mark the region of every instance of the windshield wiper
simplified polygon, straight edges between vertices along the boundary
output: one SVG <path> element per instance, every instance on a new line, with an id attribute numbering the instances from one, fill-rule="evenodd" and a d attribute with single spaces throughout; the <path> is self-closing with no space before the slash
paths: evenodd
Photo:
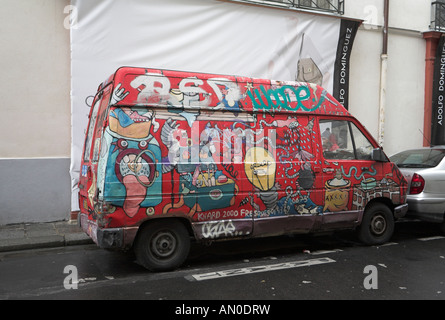
<path id="1" fill-rule="evenodd" d="M 424 164 L 397 164 L 398 167 L 403 168 L 431 168 L 435 166 Z"/>

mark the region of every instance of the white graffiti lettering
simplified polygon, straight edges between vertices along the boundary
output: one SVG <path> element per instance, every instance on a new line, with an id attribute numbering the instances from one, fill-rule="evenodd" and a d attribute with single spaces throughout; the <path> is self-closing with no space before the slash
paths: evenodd
<path id="1" fill-rule="evenodd" d="M 167 103 L 171 98 L 169 93 L 170 91 L 170 80 L 166 77 L 156 74 L 151 74 L 147 73 L 147 74 L 136 77 L 130 84 L 133 88 L 139 90 L 138 99 L 139 102 L 150 103 L 154 103 L 158 104 Z"/>
<path id="2" fill-rule="evenodd" d="M 172 90 L 170 79 L 163 75 L 152 73 L 146 73 L 146 74 L 138 76 L 130 83 L 131 87 L 139 91 L 138 98 L 138 102 L 160 104 L 176 106 L 209 106 L 212 94 L 215 94 L 218 99 L 222 101 L 224 94 L 221 88 L 226 88 L 226 90 L 231 90 L 233 98 L 238 100 L 242 97 L 239 91 L 237 84 L 225 78 L 213 78 L 206 81 L 214 92 L 208 92 L 204 89 L 205 81 L 192 77 L 182 79 L 179 84 L 177 89 Z"/>
<path id="3" fill-rule="evenodd" d="M 209 239 L 210 238 L 212 239 L 222 237 L 227 237 L 236 235 L 235 233 L 236 229 L 232 221 L 230 220 L 226 220 L 228 221 L 223 221 L 211 222 L 203 224 L 202 229 L 202 234 L 203 238 Z"/>

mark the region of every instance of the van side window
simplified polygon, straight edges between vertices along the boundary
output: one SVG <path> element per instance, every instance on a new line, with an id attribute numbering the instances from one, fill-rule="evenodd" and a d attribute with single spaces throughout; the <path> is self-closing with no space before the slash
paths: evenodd
<path id="1" fill-rule="evenodd" d="M 341 120 L 319 120 L 324 159 L 351 160 L 355 159 L 360 160 L 371 160 L 372 145 L 363 133 L 352 123 L 352 122 Z"/>

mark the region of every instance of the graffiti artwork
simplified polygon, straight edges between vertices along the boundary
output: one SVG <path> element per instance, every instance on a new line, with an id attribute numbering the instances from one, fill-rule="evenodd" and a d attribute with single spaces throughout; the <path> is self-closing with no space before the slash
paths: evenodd
<path id="1" fill-rule="evenodd" d="M 404 203 L 406 188 L 403 178 L 391 163 L 373 161 L 371 155 L 376 146 L 372 139 L 337 101 L 325 90 L 317 85 L 294 82 L 283 82 L 237 77 L 134 68 L 121 68 L 103 85 L 98 96 L 93 107 L 98 109 L 96 131 L 87 132 L 86 146 L 93 151 L 85 151 L 80 185 L 89 186 L 81 189 L 81 209 L 93 220 L 100 216 L 106 227 L 135 226 L 150 218 L 183 217 L 191 222 L 198 237 L 210 239 L 248 235 L 254 231 L 253 224 L 264 219 L 277 222 L 276 227 L 271 221 L 268 228 L 281 228 L 285 225 L 297 226 L 300 217 L 312 227 L 333 221 L 352 225 L 356 224 L 368 203 L 377 198 L 386 198 L 396 205 Z M 82 190 L 90 190 L 86 198 Z"/>

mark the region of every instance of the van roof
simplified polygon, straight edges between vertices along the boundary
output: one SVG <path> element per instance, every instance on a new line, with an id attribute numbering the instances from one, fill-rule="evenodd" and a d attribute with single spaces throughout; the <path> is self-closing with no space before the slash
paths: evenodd
<path id="1" fill-rule="evenodd" d="M 310 112 L 320 114 L 340 115 L 345 116 L 350 115 L 348 111 L 329 93 L 323 88 L 315 84 L 290 81 L 280 81 L 247 77 L 157 69 L 130 67 L 121 67 L 100 86 L 99 90 L 112 82 L 114 87 L 114 103 L 123 106 L 139 106 L 176 108 L 216 110 L 238 112 L 244 111 L 251 112 L 268 112 L 305 113 Z"/>

